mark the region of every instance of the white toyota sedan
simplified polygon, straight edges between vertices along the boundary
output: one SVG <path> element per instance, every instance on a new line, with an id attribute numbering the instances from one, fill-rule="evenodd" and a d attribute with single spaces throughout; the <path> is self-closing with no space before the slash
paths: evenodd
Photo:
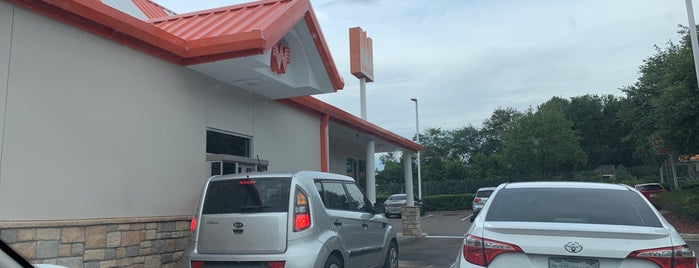
<path id="1" fill-rule="evenodd" d="M 572 182 L 524 182 L 503 184 L 498 187 L 478 215 L 464 237 L 463 245 L 453 267 L 560 268 L 697 268 L 695 252 L 689 248 L 680 236 L 643 195 L 632 187 L 616 184 Z"/>

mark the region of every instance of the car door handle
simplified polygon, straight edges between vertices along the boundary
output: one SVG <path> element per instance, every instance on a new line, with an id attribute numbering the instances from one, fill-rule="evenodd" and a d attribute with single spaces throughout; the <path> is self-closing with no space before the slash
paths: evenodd
<path id="1" fill-rule="evenodd" d="M 337 219 L 334 223 L 335 226 L 342 226 L 342 222 L 338 220 Z"/>

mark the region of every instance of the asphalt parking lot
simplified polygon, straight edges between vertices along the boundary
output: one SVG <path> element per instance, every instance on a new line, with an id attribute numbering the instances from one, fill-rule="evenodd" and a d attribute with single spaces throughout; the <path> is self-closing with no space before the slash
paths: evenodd
<path id="1" fill-rule="evenodd" d="M 421 226 L 425 237 L 408 239 L 404 237 L 400 239 L 401 241 L 399 247 L 400 252 L 399 259 L 399 267 L 404 268 L 414 268 L 418 267 L 431 268 L 447 268 L 453 263 L 457 255 L 462 244 L 463 235 L 471 224 L 466 217 L 470 215 L 470 211 L 452 211 L 448 212 L 435 212 L 422 217 Z M 401 223 L 401 219 L 395 217 L 390 219 L 392 225 L 396 229 L 398 233 L 402 233 Z"/>
<path id="2" fill-rule="evenodd" d="M 399 260 L 399 268 L 414 268 L 418 267 L 431 268 L 448 268 L 455 260 L 462 244 L 463 235 L 470 226 L 470 222 L 467 217 L 470 215 L 470 211 L 450 211 L 448 212 L 434 212 L 422 217 L 421 225 L 424 235 L 422 238 L 411 238 L 401 237 L 399 247 L 400 251 Z M 690 248 L 699 253 L 699 238 L 692 238 L 690 239 L 685 239 Z M 398 233 L 402 233 L 401 218 L 394 217 L 390 219 L 392 225 Z"/>

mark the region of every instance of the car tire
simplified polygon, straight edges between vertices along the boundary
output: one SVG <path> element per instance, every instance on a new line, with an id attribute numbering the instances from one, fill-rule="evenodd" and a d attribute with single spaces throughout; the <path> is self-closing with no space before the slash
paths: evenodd
<path id="1" fill-rule="evenodd" d="M 397 245 L 395 241 L 391 241 L 387 254 L 385 258 L 383 268 L 398 268 L 398 249 Z"/>
<path id="2" fill-rule="evenodd" d="M 340 259 L 335 255 L 330 255 L 326 261 L 323 267 L 326 268 L 343 268 L 343 265 Z"/>
<path id="3" fill-rule="evenodd" d="M 386 218 L 390 218 L 391 214 L 387 213 L 384 214 Z"/>

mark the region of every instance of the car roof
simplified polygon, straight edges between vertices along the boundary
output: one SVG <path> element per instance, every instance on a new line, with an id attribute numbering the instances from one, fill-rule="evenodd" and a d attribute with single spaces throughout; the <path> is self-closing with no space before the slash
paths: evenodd
<path id="1" fill-rule="evenodd" d="M 645 186 L 654 185 L 658 185 L 662 186 L 661 184 L 657 183 L 645 183 L 643 184 L 637 184 L 634 186 Z"/>
<path id="2" fill-rule="evenodd" d="M 500 186 L 507 189 L 530 188 L 571 188 L 594 189 L 624 190 L 631 190 L 632 188 L 626 185 L 620 184 L 603 183 L 593 182 L 580 182 L 558 181 L 542 181 L 540 182 L 522 182 L 508 183 Z"/>
<path id="3" fill-rule="evenodd" d="M 494 190 L 498 187 L 482 187 L 477 190 L 478 191 L 483 191 L 490 190 Z"/>
<path id="4" fill-rule="evenodd" d="M 350 177 L 342 175 L 330 173 L 314 171 L 298 171 L 296 172 L 257 172 L 245 173 L 233 174 L 218 176 L 211 177 L 209 181 L 227 180 L 231 179 L 252 178 L 268 178 L 272 177 L 277 178 L 290 178 L 295 177 L 300 178 L 321 179 L 328 179 L 346 181 L 354 182 L 354 179 Z"/>

